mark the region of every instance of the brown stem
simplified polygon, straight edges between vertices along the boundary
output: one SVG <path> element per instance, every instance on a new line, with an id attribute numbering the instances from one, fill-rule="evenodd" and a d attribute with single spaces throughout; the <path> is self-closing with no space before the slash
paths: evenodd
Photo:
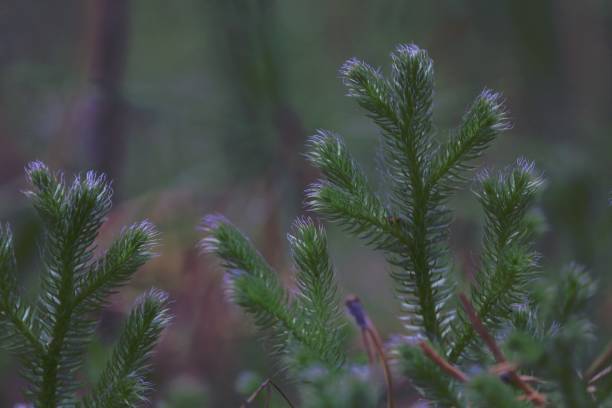
<path id="1" fill-rule="evenodd" d="M 271 381 L 270 382 L 270 383 L 281 397 L 283 398 L 290 408 L 294 408 L 294 406 L 288 397 L 284 392 L 278 385 Z"/>
<path id="2" fill-rule="evenodd" d="M 290 408 L 294 408 L 294 406 L 291 402 L 287 395 L 283 392 L 281 388 L 276 385 L 270 378 L 268 378 L 262 382 L 240 407 L 241 408 L 246 408 L 252 403 L 253 403 L 262 391 L 267 390 L 268 392 L 268 396 L 266 400 L 268 405 L 270 398 L 270 387 L 273 387 L 285 401 Z"/>
<path id="3" fill-rule="evenodd" d="M 606 376 L 612 372 L 612 366 L 607 366 L 607 367 L 600 371 L 589 379 L 588 384 L 594 384 L 598 381 Z"/>
<path id="4" fill-rule="evenodd" d="M 267 387 L 267 388 L 264 405 L 265 408 L 269 408 L 271 403 L 272 393 L 272 389 L 271 387 Z"/>
<path id="5" fill-rule="evenodd" d="M 444 371 L 451 376 L 461 382 L 466 382 L 469 380 L 468 376 L 459 369 L 448 362 L 441 356 L 425 341 L 421 341 L 419 344 L 425 355 L 429 358 L 436 364 Z"/>
<path id="6" fill-rule="evenodd" d="M 506 359 L 494 338 L 488 331 L 478 316 L 477 313 L 472 304 L 465 294 L 460 294 L 459 298 L 466 313 L 474 329 L 492 353 L 498 364 L 506 364 L 507 360 Z M 519 376 L 516 371 L 510 371 L 508 374 L 511 382 L 525 393 L 527 399 L 532 402 L 537 406 L 542 406 L 546 405 L 546 400 L 545 396 L 539 393 L 534 389 Z"/>
<path id="7" fill-rule="evenodd" d="M 379 336 L 375 329 L 373 329 L 370 327 L 365 327 L 365 332 L 369 334 L 371 339 L 378 354 L 380 359 L 383 370 L 386 385 L 387 389 L 387 408 L 394 408 L 393 391 L 392 377 L 387 358 L 385 354 L 383 346 Z"/>
<path id="8" fill-rule="evenodd" d="M 584 378 L 587 383 L 589 382 L 605 368 L 605 366 L 609 364 L 612 359 L 612 342 L 610 342 L 605 348 L 603 352 L 595 359 L 584 374 Z"/>
<path id="9" fill-rule="evenodd" d="M 269 386 L 270 379 L 267 379 L 261 383 L 247 399 L 241 406 L 241 408 L 245 408 L 254 401 L 261 392 Z"/>
<path id="10" fill-rule="evenodd" d="M 385 353 L 382 340 L 376 328 L 367 315 L 358 297 L 354 295 L 351 295 L 346 298 L 345 304 L 349 312 L 353 317 L 361 332 L 363 342 L 367 352 L 369 361 L 372 365 L 374 361 L 374 354 L 371 349 L 369 339 L 373 342 L 374 348 L 380 359 L 383 370 L 387 391 L 387 408 L 394 408 L 393 391 L 392 376 Z"/>
<path id="11" fill-rule="evenodd" d="M 375 356 L 370 343 L 367 332 L 365 330 L 361 329 L 361 335 L 363 344 L 365 349 L 367 353 L 368 359 L 369 364 L 372 365 L 375 363 Z"/>
<path id="12" fill-rule="evenodd" d="M 488 331 L 478 316 L 476 311 L 471 303 L 465 294 L 460 294 L 459 297 L 463 307 L 474 329 L 484 342 L 491 352 L 498 363 L 504 363 L 507 361 L 499 348 L 493 336 Z"/>

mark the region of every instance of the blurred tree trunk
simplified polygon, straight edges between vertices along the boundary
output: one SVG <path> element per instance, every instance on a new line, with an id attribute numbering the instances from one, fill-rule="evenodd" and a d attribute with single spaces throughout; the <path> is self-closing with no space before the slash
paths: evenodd
<path id="1" fill-rule="evenodd" d="M 566 97 L 568 84 L 564 80 L 561 63 L 562 60 L 559 41 L 556 30 L 557 21 L 554 12 L 555 0 L 546 0 L 539 2 L 531 2 L 527 0 L 507 0 L 513 31 L 513 45 L 520 69 L 521 90 L 515 114 L 525 123 L 543 138 L 547 138 L 552 141 L 567 140 L 575 133 L 575 124 L 570 113 L 569 102 Z"/>
<path id="2" fill-rule="evenodd" d="M 219 0 L 215 5 L 215 18 L 211 19 L 210 33 L 214 36 L 222 35 L 218 40 L 219 48 L 215 50 L 228 84 L 232 92 L 238 123 L 247 123 L 246 132 L 241 129 L 228 134 L 226 140 L 231 160 L 246 163 L 237 176 L 242 182 L 256 175 L 261 183 L 267 211 L 262 227 L 262 252 L 271 264 L 281 270 L 285 269 L 284 246 L 284 228 L 283 211 L 288 210 L 293 214 L 300 211 L 303 190 L 314 178 L 315 172 L 299 154 L 304 149 L 305 133 L 300 117 L 295 111 L 286 93 L 288 79 L 284 46 L 278 25 L 277 2 L 273 0 Z M 258 157 L 258 162 L 252 168 L 252 157 Z"/>
<path id="3" fill-rule="evenodd" d="M 84 152 L 87 167 L 102 171 L 114 179 L 121 162 L 124 145 L 124 134 L 125 104 L 121 94 L 121 83 L 125 68 L 129 15 L 129 0 L 92 0 L 88 25 L 90 29 L 87 47 L 88 54 L 87 79 L 87 88 L 77 108 L 75 128 L 77 137 Z"/>
<path id="4" fill-rule="evenodd" d="M 0 147 L 0 163 L 2 164 L 0 167 L 0 183 L 3 184 L 13 180 L 18 177 L 21 176 L 24 163 L 22 156 L 14 142 L 14 137 L 7 128 L 4 123 L 3 110 L 3 102 L 0 98 Z"/>
<path id="5" fill-rule="evenodd" d="M 594 0 L 585 0 L 579 3 L 569 0 L 557 1 L 555 12 L 558 24 L 557 29 L 565 78 L 567 85 L 568 99 L 570 103 L 571 113 L 579 122 L 577 128 L 590 130 L 593 122 L 601 122 L 610 115 L 612 83 L 610 75 L 612 67 L 609 49 L 611 45 L 608 29 L 606 25 L 606 3 Z M 586 135 L 582 134 L 578 137 L 582 138 Z"/>

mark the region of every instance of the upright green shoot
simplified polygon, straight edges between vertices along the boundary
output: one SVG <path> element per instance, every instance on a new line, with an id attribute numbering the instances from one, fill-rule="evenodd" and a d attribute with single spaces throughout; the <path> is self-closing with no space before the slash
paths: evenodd
<path id="1" fill-rule="evenodd" d="M 2 344 L 18 356 L 23 364 L 23 373 L 29 382 L 28 396 L 35 406 L 43 408 L 73 407 L 79 404 L 76 394 L 80 384 L 76 377 L 83 363 L 85 351 L 94 334 L 99 312 L 106 304 L 110 295 L 127 282 L 139 267 L 152 257 L 158 234 L 153 225 L 145 221 L 127 228 L 102 256 L 94 258 L 96 237 L 111 208 L 112 191 L 105 177 L 92 172 L 76 177 L 69 186 L 61 174 L 54 174 L 41 162 L 33 162 L 25 169 L 32 189 L 26 193 L 31 200 L 45 227 L 43 246 L 44 270 L 42 274 L 42 289 L 35 306 L 29 306 L 21 297 L 16 283 L 12 233 L 8 227 L 0 227 L 0 321 L 7 335 L 2 337 Z M 153 311 L 155 319 L 149 321 L 141 314 L 131 316 L 127 329 L 135 325 L 146 326 L 152 332 L 136 334 L 129 345 L 122 341 L 115 351 L 116 355 L 141 353 L 142 357 L 134 362 L 129 384 L 120 378 L 124 373 L 112 371 L 98 386 L 92 401 L 107 393 L 106 404 L 89 406 L 131 406 L 144 398 L 146 389 L 142 387 L 149 369 L 149 353 L 168 321 L 165 296 L 155 292 L 145 295 L 144 303 L 158 305 Z M 114 392 L 110 384 L 116 381 L 121 383 L 122 393 Z"/>

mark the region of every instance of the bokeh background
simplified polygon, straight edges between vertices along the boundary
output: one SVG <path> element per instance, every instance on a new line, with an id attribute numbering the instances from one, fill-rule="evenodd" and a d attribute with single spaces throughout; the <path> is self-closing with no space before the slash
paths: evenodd
<path id="1" fill-rule="evenodd" d="M 612 335 L 611 311 L 612 222 L 608 202 L 612 181 L 612 3 L 604 0 L 500 0 L 396 1 L 332 0 L 291 1 L 255 0 L 66 0 L 62 1 L 6 0 L 0 3 L 0 218 L 15 227 L 21 281 L 26 292 L 35 297 L 38 283 L 40 224 L 24 196 L 23 166 L 37 158 L 70 174 L 92 168 L 109 173 L 114 180 L 115 207 L 100 238 L 101 248 L 125 225 L 147 217 L 158 225 L 163 235 L 160 256 L 140 271 L 130 286 L 119 293 L 105 313 L 82 376 L 86 383 L 98 373 L 133 298 L 152 285 L 170 291 L 176 318 L 156 354 L 153 403 L 158 407 L 235 406 L 241 401 L 240 385 L 257 375 L 263 378 L 275 372 L 247 319 L 224 300 L 222 275 L 213 258 L 201 256 L 196 246 L 201 234 L 195 229 L 204 213 L 223 212 L 248 234 L 283 276 L 291 276 L 284 235 L 295 217 L 303 213 L 303 189 L 318 176 L 302 157 L 305 139 L 319 127 L 340 132 L 375 183 L 377 131 L 345 93 L 336 70 L 353 55 L 387 69 L 389 52 L 399 43 L 413 42 L 428 50 L 436 65 L 435 119 L 437 136 L 444 139 L 476 94 L 485 86 L 504 92 L 514 125 L 481 160 L 482 166 L 503 167 L 520 155 L 535 161 L 548 183 L 539 203 L 546 225 L 539 242 L 545 273 L 553 274 L 572 259 L 587 266 L 600 281 L 600 293 L 591 310 L 604 339 Z M 385 337 L 402 331 L 387 269 L 380 256 L 330 226 L 330 245 L 344 293 L 358 293 Z M 473 271 L 479 251 L 481 212 L 468 188 L 451 203 L 456 212 L 451 241 L 458 270 Z M 16 363 L 3 353 L 0 358 L 0 406 L 9 407 L 22 400 Z"/>

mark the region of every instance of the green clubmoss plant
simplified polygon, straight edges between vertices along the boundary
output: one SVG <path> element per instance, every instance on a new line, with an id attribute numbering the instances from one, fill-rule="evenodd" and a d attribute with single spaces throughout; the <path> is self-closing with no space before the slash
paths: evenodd
<path id="1" fill-rule="evenodd" d="M 203 227 L 206 236 L 202 242 L 203 249 L 218 255 L 227 271 L 227 280 L 232 300 L 252 316 L 256 324 L 267 336 L 275 351 L 279 353 L 288 366 L 304 366 L 315 362 L 332 369 L 339 367 L 345 360 L 343 345 L 343 319 L 337 297 L 337 286 L 327 250 L 327 239 L 324 230 L 308 218 L 301 218 L 295 222 L 292 233 L 288 235 L 292 256 L 297 272 L 297 292 L 292 297 L 281 283 L 278 274 L 272 269 L 244 235 L 222 216 L 212 215 L 204 218 Z"/>
<path id="2" fill-rule="evenodd" d="M 41 275 L 42 287 L 34 304 L 28 304 L 19 294 L 13 245 L 13 236 L 8 226 L 0 227 L 0 322 L 2 333 L 0 345 L 15 354 L 22 364 L 22 372 L 29 385 L 25 395 L 36 408 L 79 407 L 133 407 L 143 402 L 150 385 L 147 380 L 152 350 L 170 319 L 167 307 L 167 295 L 157 290 L 150 290 L 139 298 L 128 317 L 117 344 L 98 381 L 84 398 L 78 398 L 81 384 L 77 375 L 83 364 L 86 348 L 94 335 L 100 312 L 107 304 L 109 296 L 125 285 L 139 267 L 152 257 L 158 234 L 152 224 L 146 221 L 135 224 L 125 229 L 103 254 L 97 257 L 95 239 L 111 208 L 112 189 L 105 177 L 92 172 L 77 176 L 71 184 L 66 183 L 62 174 L 51 172 L 43 163 L 33 162 L 26 169 L 30 190 L 26 192 L 44 225 L 45 232 L 42 244 L 43 270 Z"/>
<path id="3" fill-rule="evenodd" d="M 532 210 L 543 183 L 533 164 L 521 158 L 500 172 L 476 171 L 475 160 L 510 126 L 501 95 L 488 89 L 481 92 L 467 109 L 458 127 L 442 139 L 435 136 L 432 118 L 434 89 L 433 62 L 425 51 L 413 45 L 401 45 L 391 55 L 390 75 L 354 58 L 345 63 L 340 72 L 349 94 L 378 126 L 381 136 L 381 183 L 373 188 L 339 135 L 322 129 L 308 142 L 307 158 L 323 175 L 306 192 L 308 208 L 385 254 L 403 313 L 404 337 L 388 346 L 395 355 L 398 370 L 407 377 L 426 400 L 434 406 L 457 407 L 508 407 L 541 406 L 578 407 L 612 406 L 612 345 L 590 364 L 595 331 L 584 313 L 586 304 L 594 291 L 594 284 L 585 269 L 573 264 L 551 278 L 543 275 L 534 242 L 539 223 Z M 290 239 L 298 271 L 298 294 L 293 302 L 264 261 L 232 225 L 218 218 L 207 218 L 205 248 L 222 258 L 233 289 L 233 300 L 255 318 L 259 326 L 273 334 L 283 350 L 293 350 L 292 345 L 298 344 L 322 362 L 337 364 L 351 359 L 340 355 L 336 290 L 322 240 L 304 238 L 324 235 L 309 222 L 297 225 L 314 231 Z M 452 216 L 448 203 L 458 189 L 465 188 L 469 180 L 475 180 L 473 189 L 484 214 L 484 230 L 479 264 L 473 278 L 459 284 L 447 243 Z M 360 311 L 350 310 L 359 326 L 366 327 Z"/>

